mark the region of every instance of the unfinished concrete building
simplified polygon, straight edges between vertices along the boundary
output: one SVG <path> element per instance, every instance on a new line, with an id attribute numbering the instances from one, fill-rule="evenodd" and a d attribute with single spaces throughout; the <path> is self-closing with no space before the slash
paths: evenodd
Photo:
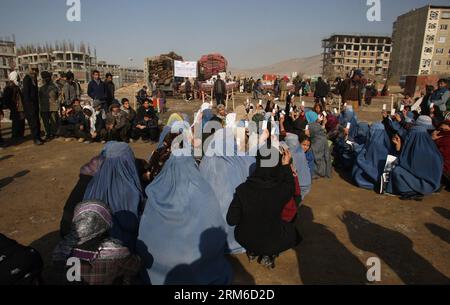
<path id="1" fill-rule="evenodd" d="M 49 71 L 53 73 L 60 73 L 70 71 L 74 73 L 76 79 L 81 83 L 87 83 L 90 79 L 90 71 L 96 67 L 96 59 L 95 55 L 92 55 L 88 46 L 87 48 L 81 43 L 77 48 L 72 44 L 59 44 L 57 43 L 53 46 L 48 45 L 42 46 L 36 46 L 32 45 L 24 46 L 18 49 L 18 65 L 20 73 L 23 74 L 27 72 L 30 68 L 35 67 L 42 71 Z"/>
<path id="2" fill-rule="evenodd" d="M 382 80 L 387 77 L 389 68 L 392 48 L 392 43 L 391 39 L 388 35 L 370 34 L 342 34 L 334 34 L 322 41 L 322 46 L 324 50 L 323 55 L 323 76 L 328 79 L 333 79 L 337 77 L 345 77 L 352 69 L 361 69 L 368 78 Z"/>
<path id="3" fill-rule="evenodd" d="M 16 44 L 14 39 L 6 38 L 0 38 L 0 84 L 1 88 L 4 88 L 8 79 L 9 74 L 13 71 L 16 65 L 16 59 L 17 61 L 16 52 Z"/>

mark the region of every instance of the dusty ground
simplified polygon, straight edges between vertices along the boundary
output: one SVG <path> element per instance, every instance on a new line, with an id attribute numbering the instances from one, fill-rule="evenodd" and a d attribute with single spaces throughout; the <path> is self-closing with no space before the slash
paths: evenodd
<path id="1" fill-rule="evenodd" d="M 312 190 L 300 212 L 298 226 L 304 238 L 303 243 L 298 248 L 282 254 L 275 270 L 269 271 L 255 263 L 249 264 L 245 256 L 231 258 L 235 272 L 235 284 L 331 284 L 366 283 L 367 261 L 370 257 L 378 257 L 381 261 L 382 279 L 381 284 L 431 284 L 450 283 L 450 195 L 447 191 L 427 197 L 423 202 L 403 202 L 394 197 L 381 196 L 369 191 L 359 189 L 351 184 L 348 179 L 335 173 L 332 179 L 315 181 Z M 102 146 L 98 144 L 85 145 L 74 142 L 69 143 L 54 141 L 41 147 L 36 147 L 29 141 L 0 151 L 0 232 L 27 245 L 31 245 L 40 251 L 47 264 L 44 276 L 49 284 L 53 281 L 50 260 L 50 253 L 59 239 L 57 232 L 64 203 L 77 180 L 80 166 L 100 152 Z M 374 106 L 359 114 L 360 119 L 370 121 L 378 120 L 380 106 L 387 101 L 377 101 Z M 131 145 L 137 157 L 148 158 L 155 145 L 137 143 Z M 170 101 L 170 107 L 175 111 L 192 113 L 192 109 L 199 106 L 199 102 L 189 105 L 181 101 Z M 4 124 L 3 135 L 9 139 L 10 127 Z"/>

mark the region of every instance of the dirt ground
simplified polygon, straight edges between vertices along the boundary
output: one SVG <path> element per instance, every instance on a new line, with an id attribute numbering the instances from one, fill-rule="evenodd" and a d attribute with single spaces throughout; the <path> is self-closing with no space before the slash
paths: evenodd
<path id="1" fill-rule="evenodd" d="M 450 194 L 446 191 L 428 197 L 422 202 L 403 202 L 395 197 L 383 196 L 358 188 L 346 177 L 334 172 L 333 179 L 315 180 L 311 192 L 301 209 L 297 225 L 304 239 L 300 246 L 281 255 L 274 270 L 267 270 L 255 263 L 249 264 L 245 255 L 230 258 L 235 272 L 234 284 L 366 284 L 367 260 L 373 256 L 381 260 L 381 284 L 450 284 Z M 80 167 L 101 151 L 102 145 L 55 141 L 40 147 L 34 146 L 30 140 L 21 144 L 0 150 L 0 232 L 24 244 L 34 246 L 42 255 L 46 264 L 44 275 L 46 282 L 51 284 L 54 280 L 51 265 L 51 253 L 59 239 L 59 223 L 66 199 L 77 181 Z M 200 102 L 188 104 L 180 100 L 169 100 L 170 111 L 191 113 L 200 106 Z M 380 105 L 388 102 L 380 100 L 358 115 L 361 120 L 371 121 L 378 120 Z M 131 145 L 137 157 L 147 159 L 156 146 L 148 144 L 136 143 Z M 10 135 L 10 125 L 4 123 L 2 133 L 6 140 Z M 239 96 L 236 105 L 244 100 L 245 96 Z"/>

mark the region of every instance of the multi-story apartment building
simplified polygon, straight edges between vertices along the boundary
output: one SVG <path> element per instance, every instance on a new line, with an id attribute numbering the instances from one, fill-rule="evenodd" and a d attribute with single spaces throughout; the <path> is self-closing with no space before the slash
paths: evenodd
<path id="1" fill-rule="evenodd" d="M 3 88 L 8 80 L 8 77 L 11 72 L 16 66 L 16 59 L 17 61 L 16 52 L 16 43 L 11 39 L 0 39 L 0 87 Z"/>
<path id="2" fill-rule="evenodd" d="M 402 76 L 413 75 L 429 75 L 433 74 L 446 75 L 450 75 L 450 6 L 435 6 L 429 5 L 421 8 L 416 9 L 398 17 L 393 28 L 393 48 L 391 70 L 391 75 L 394 79 L 398 79 Z"/>
<path id="3" fill-rule="evenodd" d="M 392 43 L 391 39 L 388 35 L 356 34 L 332 34 L 330 37 L 323 40 L 321 45 L 324 49 L 323 58 L 323 76 L 328 79 L 332 79 L 338 77 L 345 77 L 352 69 L 361 69 L 367 77 L 380 80 L 387 78 L 389 67 L 392 48 Z"/>
<path id="4" fill-rule="evenodd" d="M 120 71 L 120 76 L 123 84 L 131 84 L 141 82 L 144 80 L 144 71 L 143 69 L 133 68 L 121 68 Z"/>

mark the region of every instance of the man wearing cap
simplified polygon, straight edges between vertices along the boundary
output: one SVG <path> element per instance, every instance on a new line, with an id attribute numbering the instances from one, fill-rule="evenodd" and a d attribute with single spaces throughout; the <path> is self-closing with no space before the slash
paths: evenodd
<path id="1" fill-rule="evenodd" d="M 129 141 L 129 130 L 130 126 L 129 126 L 127 118 L 128 114 L 120 109 L 121 105 L 116 99 L 109 108 L 110 112 L 106 116 L 106 128 L 101 136 L 104 141 L 122 141 L 128 143 Z"/>
<path id="2" fill-rule="evenodd" d="M 41 118 L 45 128 L 46 136 L 45 140 L 50 140 L 56 137 L 58 126 L 58 114 L 59 106 L 58 93 L 59 91 L 55 84 L 52 81 L 52 74 L 47 71 L 43 71 L 41 74 L 44 84 L 39 89 L 39 102 L 40 112 Z"/>
<path id="3" fill-rule="evenodd" d="M 359 107 L 361 106 L 362 100 L 362 80 L 364 76 L 361 70 L 356 70 L 351 72 L 350 77 L 343 81 L 341 87 L 342 103 L 344 104 L 346 103 L 352 105 L 355 111 L 359 111 Z"/>

